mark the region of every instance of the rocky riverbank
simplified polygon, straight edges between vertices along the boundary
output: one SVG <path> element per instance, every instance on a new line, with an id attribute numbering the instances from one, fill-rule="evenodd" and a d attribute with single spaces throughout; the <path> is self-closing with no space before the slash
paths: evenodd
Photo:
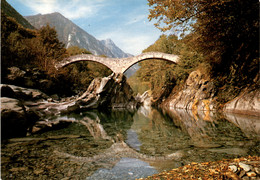
<path id="1" fill-rule="evenodd" d="M 0 85 L 1 91 L 1 111 L 2 133 L 2 139 L 13 137 L 24 136 L 29 133 L 33 133 L 47 126 L 51 127 L 53 123 L 47 122 L 54 116 L 76 112 L 78 113 L 87 109 L 104 109 L 102 110 L 117 108 L 136 108 L 140 103 L 133 97 L 133 93 L 130 87 L 126 82 L 126 77 L 122 74 L 114 74 L 114 73 L 107 77 L 94 79 L 85 93 L 78 97 L 63 98 L 55 97 L 51 97 L 40 91 L 35 89 L 25 88 L 17 86 L 4 84 Z"/>
<path id="2" fill-rule="evenodd" d="M 260 116 L 260 89 L 256 78 L 256 84 L 249 86 L 241 91 L 239 95 L 232 100 L 224 104 L 219 101 L 219 96 L 223 94 L 221 91 L 224 91 L 224 89 L 217 88 L 213 80 L 208 76 L 204 73 L 199 70 L 191 72 L 183 87 L 179 89 L 174 89 L 170 95 L 160 106 L 165 107 L 171 109 L 181 109 L 192 110 L 196 115 L 200 111 L 208 112 L 220 110 L 226 112 L 232 112 L 249 115 Z M 229 96 L 234 96 L 230 91 L 231 95 Z"/>

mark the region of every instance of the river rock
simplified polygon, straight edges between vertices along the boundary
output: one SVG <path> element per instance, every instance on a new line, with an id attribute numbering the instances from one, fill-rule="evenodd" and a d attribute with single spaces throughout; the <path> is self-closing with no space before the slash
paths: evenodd
<path id="1" fill-rule="evenodd" d="M 230 167 L 229 165 L 229 169 L 233 172 L 236 173 L 238 169 L 237 170 L 237 166 L 233 165 L 231 165 Z"/>
<path id="2" fill-rule="evenodd" d="M 4 96 L 2 94 L 2 97 L 9 97 L 11 96 L 13 98 L 15 97 L 16 99 L 25 100 L 31 100 L 33 101 L 43 99 L 48 99 L 49 97 L 49 96 L 42 92 L 36 89 L 25 88 L 23 87 L 13 85 L 5 84 L 1 84 L 0 86 L 1 88 L 1 92 L 3 89 L 4 93 Z"/>
<path id="3" fill-rule="evenodd" d="M 251 170 L 249 169 L 251 169 L 249 165 L 245 164 L 240 162 L 239 165 L 243 170 L 247 172 Z"/>
<path id="4" fill-rule="evenodd" d="M 7 85 L 2 85 L 1 88 L 1 97 L 4 97 L 15 98 L 15 93 L 12 88 L 11 88 Z"/>
<path id="5" fill-rule="evenodd" d="M 246 89 L 236 98 L 225 104 L 224 109 L 224 111 L 231 112 L 233 112 L 243 114 L 253 115 L 260 116 L 260 88 L 254 87 L 255 88 L 250 88 Z"/>
<path id="6" fill-rule="evenodd" d="M 110 76 L 102 78 L 97 78 L 93 80 L 85 93 L 77 99 L 77 103 L 83 108 L 132 108 L 136 107 L 137 104 L 133 96 L 133 92 L 131 88 L 127 83 L 126 81 L 126 77 L 122 74 L 116 74 L 114 73 L 110 75 Z"/>
<path id="7" fill-rule="evenodd" d="M 198 70 L 191 72 L 188 78 L 185 83 L 185 85 L 182 90 L 175 93 L 172 93 L 162 105 L 173 109 L 187 109 L 192 110 L 196 113 L 199 110 L 206 111 L 215 110 L 216 107 L 214 98 L 216 93 L 216 89 L 214 84 L 210 79 L 210 77 L 205 75 L 204 73 L 199 70 Z"/>
<path id="8" fill-rule="evenodd" d="M 149 91 L 145 91 L 142 95 L 138 94 L 136 97 L 136 101 L 140 103 L 145 107 L 150 107 L 151 106 L 152 98 L 149 94 Z"/>
<path id="9" fill-rule="evenodd" d="M 75 104 L 67 107 L 67 109 L 66 113 L 74 113 L 72 112 L 76 113 L 80 111 L 80 107 L 76 102 Z M 63 111 L 63 113 L 64 113 L 64 112 Z"/>
<path id="10" fill-rule="evenodd" d="M 11 138 L 9 137 L 25 136 L 32 126 L 39 118 L 37 114 L 32 111 L 26 111 L 27 108 L 18 100 L 13 98 L 1 97 L 1 131 L 2 139 Z"/>

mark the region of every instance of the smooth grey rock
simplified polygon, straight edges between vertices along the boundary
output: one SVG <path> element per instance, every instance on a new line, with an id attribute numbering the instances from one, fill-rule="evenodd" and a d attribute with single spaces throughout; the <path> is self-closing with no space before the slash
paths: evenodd
<path id="1" fill-rule="evenodd" d="M 126 81 L 126 77 L 122 74 L 118 74 L 112 73 L 110 76 L 102 78 L 97 78 L 92 81 L 88 88 L 86 92 L 81 95 L 76 101 L 80 106 L 82 108 L 90 109 L 101 108 L 115 109 L 118 108 L 135 108 L 137 105 L 137 103 L 133 96 L 133 92 L 131 88 L 127 83 Z"/>
<path id="2" fill-rule="evenodd" d="M 245 89 L 238 97 L 231 101 L 225 104 L 224 108 L 223 109 L 228 112 L 233 112 L 242 114 L 246 114 L 260 116 L 260 98 L 259 100 L 260 94 L 260 89 L 256 88 L 257 89 L 252 89 L 248 88 L 250 89 Z"/>
<path id="3" fill-rule="evenodd" d="M 235 173 L 236 173 L 238 169 L 237 170 L 237 166 L 233 165 L 232 165 L 228 167 L 230 168 L 229 169 Z"/>
<path id="4" fill-rule="evenodd" d="M 12 137 L 24 136 L 26 135 L 28 131 L 37 120 L 39 120 L 39 116 L 34 112 L 25 107 L 19 100 L 11 98 L 3 97 L 1 99 L 1 135 L 2 139 L 4 139 Z"/>
<path id="5" fill-rule="evenodd" d="M 249 165 L 245 164 L 240 162 L 239 165 L 242 169 L 245 169 L 243 170 L 247 172 L 250 171 L 250 169 L 251 169 Z"/>

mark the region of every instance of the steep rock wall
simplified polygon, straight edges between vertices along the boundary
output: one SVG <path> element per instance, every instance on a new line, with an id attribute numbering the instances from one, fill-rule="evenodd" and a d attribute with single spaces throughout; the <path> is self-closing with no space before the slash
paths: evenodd
<path id="1" fill-rule="evenodd" d="M 185 83 L 185 84 L 181 90 L 177 92 L 172 92 L 170 96 L 162 103 L 162 106 L 164 106 L 171 109 L 187 109 L 195 111 L 202 110 L 208 111 L 211 110 L 215 110 L 216 106 L 215 103 L 215 99 L 216 89 L 213 83 L 208 76 L 204 75 L 201 71 L 197 70 L 198 71 L 193 71 L 189 76 Z"/>
<path id="2" fill-rule="evenodd" d="M 217 101 L 217 91 L 221 91 L 221 89 L 217 89 L 212 80 L 209 76 L 207 76 L 199 70 L 191 72 L 189 76 L 181 90 L 177 91 L 173 91 L 169 97 L 163 102 L 161 106 L 171 109 L 181 109 L 192 110 L 196 115 L 200 111 L 204 111 L 208 113 L 213 110 L 222 109 L 223 111 L 251 115 L 260 116 L 260 90 L 259 85 L 253 85 L 249 87 L 242 90 L 240 94 L 234 99 L 230 101 L 223 105 Z"/>

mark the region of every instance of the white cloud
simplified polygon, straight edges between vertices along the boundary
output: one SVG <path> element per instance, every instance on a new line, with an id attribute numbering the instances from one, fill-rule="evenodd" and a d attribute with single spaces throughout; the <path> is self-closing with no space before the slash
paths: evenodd
<path id="1" fill-rule="evenodd" d="M 66 17 L 73 20 L 73 19 L 84 18 L 88 17 L 93 16 L 106 4 L 102 3 L 105 1 L 103 0 L 96 0 L 94 1 L 90 0 L 86 1 L 78 0 L 32 0 L 19 0 L 23 3 L 36 13 L 46 14 L 49 13 L 58 12 L 62 14 Z"/>
<path id="2" fill-rule="evenodd" d="M 117 46 L 125 52 L 130 53 L 134 55 L 138 55 L 146 48 L 150 45 L 154 43 L 161 33 L 161 32 L 152 25 L 154 23 L 147 21 L 148 12 L 146 4 L 139 6 L 133 6 L 129 3 L 128 9 L 122 9 L 120 5 L 117 0 L 47 0 L 17 0 L 26 6 L 30 8 L 33 12 L 38 13 L 45 14 L 49 13 L 58 12 L 62 14 L 67 18 L 71 20 L 80 20 L 79 22 L 87 24 L 83 29 L 94 36 L 99 39 L 105 39 L 109 38 L 113 40 Z M 143 1 L 136 0 L 138 3 Z M 82 27 L 82 24 L 76 24 Z M 95 29 L 91 28 L 95 26 Z"/>
<path id="3" fill-rule="evenodd" d="M 131 25 L 138 22 L 143 22 L 141 21 L 145 22 L 146 21 L 143 21 L 147 19 L 147 15 L 145 14 L 140 14 L 136 16 L 130 16 L 128 21 L 127 21 L 125 25 Z"/>

